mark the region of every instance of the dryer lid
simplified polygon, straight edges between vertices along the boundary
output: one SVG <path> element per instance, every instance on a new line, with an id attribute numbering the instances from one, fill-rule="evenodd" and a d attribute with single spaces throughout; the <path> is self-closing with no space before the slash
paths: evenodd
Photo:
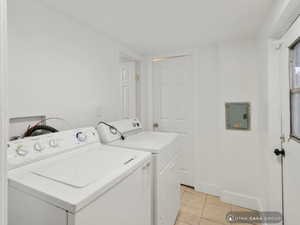
<path id="1" fill-rule="evenodd" d="M 84 152 L 84 154 L 79 154 L 71 158 L 58 161 L 53 163 L 34 170 L 32 173 L 45 178 L 49 179 L 77 188 L 83 188 L 95 182 L 114 174 L 114 172 L 125 166 L 129 162 L 133 161 L 136 157 L 132 155 L 124 154 L 117 153 L 113 151 L 95 149 L 95 150 Z"/>

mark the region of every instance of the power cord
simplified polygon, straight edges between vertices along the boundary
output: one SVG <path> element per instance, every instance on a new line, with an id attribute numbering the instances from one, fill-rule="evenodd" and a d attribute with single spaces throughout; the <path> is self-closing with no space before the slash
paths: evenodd
<path id="1" fill-rule="evenodd" d="M 109 127 L 111 133 L 114 135 L 118 133 L 120 136 L 121 140 L 125 140 L 125 137 L 123 133 L 121 132 L 115 127 L 103 121 L 101 121 L 97 123 L 97 127 L 98 126 L 101 124 L 103 124 Z"/>

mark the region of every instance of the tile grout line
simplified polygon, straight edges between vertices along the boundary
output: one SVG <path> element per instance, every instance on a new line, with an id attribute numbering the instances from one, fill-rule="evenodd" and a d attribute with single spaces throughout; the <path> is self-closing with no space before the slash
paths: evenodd
<path id="1" fill-rule="evenodd" d="M 190 189 L 182 188 L 182 195 L 187 194 L 185 193 L 197 194 L 201 193 L 200 194 L 204 195 L 204 200 L 203 205 L 200 210 L 201 210 L 200 215 L 198 215 L 199 220 L 197 223 L 197 225 L 201 225 L 202 223 L 202 221 L 206 221 L 210 223 L 210 222 L 215 224 L 216 225 L 228 225 L 228 223 L 226 223 L 226 220 L 223 221 L 225 222 L 221 222 L 212 218 L 208 218 L 204 217 L 205 208 L 207 207 L 208 203 L 208 199 L 210 195 L 206 193 L 200 192 L 194 191 L 196 190 Z M 227 204 L 228 206 L 228 210 L 230 210 L 226 213 L 231 212 L 234 210 L 235 205 L 231 204 Z M 180 222 L 181 225 L 190 225 L 192 224 L 188 221 L 182 222 L 178 221 L 176 222 Z M 182 199 L 184 199 L 184 196 L 182 196 Z M 216 199 L 217 197 L 219 201 L 220 200 L 217 196 Z M 194 215 L 197 216 L 197 214 Z M 214 205 L 217 206 L 219 205 Z M 223 218 L 225 219 L 227 218 Z"/>
<path id="2" fill-rule="evenodd" d="M 207 202 L 207 198 L 208 196 L 209 195 L 205 194 L 204 204 L 203 205 L 200 217 L 202 219 L 204 215 L 202 214 L 204 214 L 204 210 L 206 206 Z"/>
<path id="3" fill-rule="evenodd" d="M 202 219 L 203 219 L 207 221 L 212 222 L 219 225 L 228 225 L 225 223 L 221 223 L 218 221 L 208 218 L 204 217 L 204 210 L 207 204 L 208 195 L 209 194 L 205 193 L 205 200 L 202 210 L 200 218 L 200 224 Z M 232 205 L 230 205 L 230 212 L 232 209 Z"/>

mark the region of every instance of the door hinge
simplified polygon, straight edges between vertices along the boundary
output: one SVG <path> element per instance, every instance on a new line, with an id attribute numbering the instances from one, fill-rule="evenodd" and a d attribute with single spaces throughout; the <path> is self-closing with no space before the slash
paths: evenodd
<path id="1" fill-rule="evenodd" d="M 139 81 L 140 79 L 140 74 L 138 73 L 136 73 L 135 76 L 136 81 Z"/>

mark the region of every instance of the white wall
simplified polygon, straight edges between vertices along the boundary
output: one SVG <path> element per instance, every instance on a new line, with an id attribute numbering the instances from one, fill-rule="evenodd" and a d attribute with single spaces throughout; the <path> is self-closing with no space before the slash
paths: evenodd
<path id="1" fill-rule="evenodd" d="M 196 184 L 196 189 L 219 195 L 225 201 L 262 210 L 281 211 L 281 168 L 278 160 L 273 153 L 274 149 L 280 147 L 280 113 L 278 77 L 276 50 L 277 45 L 276 40 L 288 29 L 289 25 L 300 11 L 300 3 L 296 0 L 276 0 L 272 9 L 256 40 L 238 40 L 220 43 L 213 47 L 200 49 L 198 54 L 200 59 L 198 73 L 201 80 L 207 83 L 207 87 L 199 82 L 199 101 L 201 101 L 199 112 L 200 117 L 199 130 L 204 131 L 198 133 L 200 148 L 196 149 L 197 153 L 198 174 Z M 252 128 L 250 132 L 225 131 L 224 103 L 228 101 L 250 101 L 252 110 Z M 217 106 L 211 103 L 216 97 L 218 102 L 217 110 L 219 114 L 216 118 L 219 126 L 215 130 L 215 115 L 214 111 Z M 209 101 L 204 101 L 204 95 L 210 92 Z M 218 84 L 216 90 L 215 85 L 216 79 Z M 207 116 L 206 120 L 201 116 Z M 207 112 L 211 111 L 211 115 Z"/>
<path id="2" fill-rule="evenodd" d="M 202 47 L 195 50 L 193 55 L 196 71 L 195 75 L 197 82 L 195 86 L 196 90 L 196 99 L 195 104 L 197 105 L 195 121 L 197 121 L 195 146 L 196 164 L 196 172 L 195 187 L 197 190 L 220 196 L 222 200 L 245 207 L 256 209 L 261 209 L 264 202 L 265 195 L 264 182 L 264 169 L 262 156 L 263 150 L 261 138 L 263 131 L 260 123 L 263 119 L 261 103 L 261 83 L 259 59 L 257 56 L 258 44 L 257 40 L 235 40 Z M 234 131 L 225 129 L 225 102 L 251 102 L 251 131 Z"/>
<path id="3" fill-rule="evenodd" d="M 119 61 L 120 51 L 124 52 L 124 47 L 110 40 L 93 30 L 87 25 L 78 23 L 74 18 L 62 14 L 54 9 L 33 0 L 22 1 L 10 0 L 8 13 L 9 23 L 9 116 L 14 117 L 36 115 L 58 116 L 66 119 L 75 127 L 93 125 L 99 120 L 114 120 L 119 118 L 120 112 Z"/>
<path id="4" fill-rule="evenodd" d="M 222 190 L 221 195 L 222 199 L 234 203 L 239 203 L 240 200 L 245 207 L 261 209 L 261 200 L 263 196 L 263 174 L 262 147 L 260 142 L 261 132 L 259 125 L 259 117 L 262 112 L 259 104 L 260 92 L 259 80 L 260 73 L 257 55 L 258 48 L 257 41 L 253 40 L 243 40 L 219 44 L 219 69 L 218 73 L 219 83 L 219 105 L 218 109 L 219 115 L 219 130 L 220 134 L 219 145 L 220 157 L 221 161 L 220 164 L 223 169 L 223 175 L 220 179 L 222 186 Z M 250 102 L 251 106 L 251 131 L 234 131 L 225 129 L 225 109 L 224 104 L 227 102 Z"/>
<path id="5" fill-rule="evenodd" d="M 198 126 L 196 128 L 196 146 L 200 146 L 195 150 L 196 160 L 195 159 L 197 169 L 195 182 L 196 189 L 216 195 L 220 195 L 220 172 L 222 168 L 220 166 L 221 159 L 219 153 L 219 134 L 218 130 L 219 118 L 219 112 L 218 108 L 219 104 L 218 69 L 219 62 L 217 45 L 212 45 L 196 50 L 197 60 L 193 62 L 197 63 L 196 70 L 197 85 L 195 88 L 197 92 L 196 96 L 197 112 L 195 113 Z"/>

